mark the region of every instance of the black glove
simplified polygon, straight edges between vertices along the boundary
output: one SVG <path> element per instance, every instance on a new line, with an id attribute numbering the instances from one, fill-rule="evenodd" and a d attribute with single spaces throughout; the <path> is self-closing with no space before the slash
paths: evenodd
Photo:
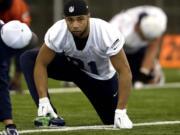
<path id="1" fill-rule="evenodd" d="M 152 70 L 147 74 L 140 70 L 139 74 L 137 78 L 137 81 L 144 82 L 142 83 L 147 83 L 152 79 L 153 79 L 155 75 L 154 76 L 154 71 Z"/>

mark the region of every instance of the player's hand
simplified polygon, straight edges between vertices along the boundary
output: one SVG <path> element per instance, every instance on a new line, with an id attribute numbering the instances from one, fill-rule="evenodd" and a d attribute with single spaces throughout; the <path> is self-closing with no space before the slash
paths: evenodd
<path id="1" fill-rule="evenodd" d="M 137 76 L 137 81 L 139 81 L 145 84 L 147 83 L 151 80 L 156 76 L 154 75 L 154 70 L 148 71 L 147 73 L 146 69 L 144 69 L 144 68 L 140 69 L 139 75 Z M 145 71 L 144 71 L 145 70 Z M 146 72 L 145 71 L 146 71 Z"/>
<path id="2" fill-rule="evenodd" d="M 132 121 L 131 121 L 126 113 L 126 109 L 120 110 L 122 109 L 116 109 L 115 112 L 114 124 L 114 128 L 130 129 L 134 126 L 133 125 Z"/>
<path id="3" fill-rule="evenodd" d="M 46 117 L 49 113 L 50 114 L 55 118 L 57 118 L 58 117 L 56 113 L 54 111 L 52 107 L 48 98 L 46 97 L 42 98 L 40 98 L 39 101 L 38 116 L 42 116 Z"/>

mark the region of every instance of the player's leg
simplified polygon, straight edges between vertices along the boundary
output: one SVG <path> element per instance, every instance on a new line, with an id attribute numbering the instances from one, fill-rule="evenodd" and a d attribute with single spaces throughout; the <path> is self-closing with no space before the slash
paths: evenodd
<path id="1" fill-rule="evenodd" d="M 117 74 L 115 75 L 114 76 L 112 79 L 103 81 L 104 80 L 98 80 L 90 77 L 78 67 L 75 65 L 70 61 L 64 56 L 63 57 L 65 57 L 61 62 L 56 63 L 56 61 L 58 61 L 62 58 L 59 58 L 63 56 L 59 55 L 57 55 L 53 62 L 49 65 L 48 70 L 48 74 L 50 73 L 52 78 L 59 80 L 73 81 L 84 93 L 88 98 L 96 110 L 97 112 L 104 124 L 113 124 L 114 120 L 114 115 L 117 104 L 118 96 L 118 81 Z M 58 71 L 54 73 L 58 76 L 56 78 L 52 77 L 54 76 L 52 72 L 51 74 L 50 72 L 55 70 Z"/>
<path id="2" fill-rule="evenodd" d="M 15 70 L 15 72 L 9 83 L 9 86 L 10 90 L 14 90 L 19 93 L 22 93 L 23 92 L 22 87 L 21 77 L 22 79 L 22 73 L 20 65 L 20 54 L 21 56 L 22 52 L 20 52 L 16 54 L 14 58 Z"/>
<path id="3" fill-rule="evenodd" d="M 22 71 L 24 74 L 24 76 L 26 80 L 30 93 L 37 107 L 38 107 L 39 103 L 39 98 L 36 88 L 34 81 L 34 77 L 33 73 L 34 69 L 35 61 L 38 54 L 39 50 L 30 50 L 25 52 L 21 55 L 20 59 L 20 63 L 22 70 Z M 53 108 L 56 113 L 56 110 L 53 106 Z M 48 95 L 49 97 L 49 94 Z"/>
<path id="4" fill-rule="evenodd" d="M 88 76 L 88 75 L 70 61 L 62 54 L 57 54 L 53 61 L 49 64 L 48 69 L 48 76 L 54 79 L 60 80 L 71 81 L 72 81 L 81 89 L 91 102 L 104 124 L 113 124 L 114 120 L 114 115 L 117 104 L 118 96 L 118 82 L 117 73 L 112 79 L 103 81 L 101 80 L 97 80 Z"/>
<path id="5" fill-rule="evenodd" d="M 118 82 L 117 73 L 112 79 L 103 81 L 101 80 L 97 80 L 87 76 L 86 74 L 80 73 L 79 75 L 74 82 L 75 82 L 76 85 L 79 86 L 84 93 L 88 98 L 94 107 L 99 116 L 104 124 L 113 124 L 114 122 L 114 115 L 117 104 L 118 96 Z"/>
<path id="6" fill-rule="evenodd" d="M 76 76 L 80 70 L 79 69 L 79 68 L 72 64 L 63 53 L 57 53 L 55 57 L 52 61 L 48 66 L 47 69 L 49 79 L 50 78 L 63 81 L 73 81 Z"/>
<path id="7" fill-rule="evenodd" d="M 12 111 L 10 98 L 9 94 L 8 85 L 8 63 L 7 65 L 6 61 L 2 61 L 4 62 L 0 62 L 0 119 L 1 121 L 7 119 L 12 119 L 12 115 L 11 111 Z"/>
<path id="8" fill-rule="evenodd" d="M 8 62 L 6 61 L 1 61 L 0 64 L 0 120 L 2 123 L 3 121 L 5 125 L 5 129 L 2 133 L 2 135 L 6 135 L 9 132 L 11 132 L 11 134 L 15 134 L 18 135 L 18 132 L 17 132 L 15 124 L 13 124 L 12 115 L 12 111 L 10 98 L 8 86 Z"/>
<path id="9" fill-rule="evenodd" d="M 27 51 L 21 55 L 20 59 L 20 63 L 22 71 L 24 74 L 25 79 L 29 89 L 31 95 L 34 100 L 36 105 L 38 106 L 39 102 L 39 100 L 38 93 L 37 93 L 33 77 L 33 71 L 36 58 L 39 51 L 37 50 L 29 50 L 31 51 Z"/>

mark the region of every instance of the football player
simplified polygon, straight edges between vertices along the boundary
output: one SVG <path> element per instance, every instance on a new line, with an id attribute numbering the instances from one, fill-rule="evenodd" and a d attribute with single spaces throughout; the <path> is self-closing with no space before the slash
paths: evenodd
<path id="1" fill-rule="evenodd" d="M 18 20 L 22 22 L 28 24 L 26 25 L 30 26 L 31 20 L 31 18 L 28 6 L 27 5 L 24 0 L 0 0 L 0 20 L 2 20 L 6 23 L 13 20 Z M 9 77 L 9 89 L 12 90 L 16 90 L 16 92 L 20 93 L 24 92 L 22 91 L 22 87 L 21 80 L 22 74 L 20 66 L 19 58 L 20 58 L 21 53 L 17 53 L 14 58 L 15 64 L 15 72 L 12 78 Z M 9 59 L 9 69 L 10 67 L 11 59 Z"/>
<path id="2" fill-rule="evenodd" d="M 65 81 L 72 81 L 80 88 L 90 101 L 104 124 L 114 124 L 114 128 L 126 128 L 131 129 L 133 125 L 126 112 L 127 104 L 131 86 L 131 73 L 127 59 L 122 48 L 124 44 L 124 38 L 119 31 L 107 22 L 103 20 L 95 18 L 90 18 L 90 14 L 88 10 L 88 6 L 84 0 L 68 0 L 64 6 L 64 19 L 57 22 L 48 30 L 45 36 L 45 42 L 39 51 L 28 51 L 22 54 L 21 61 L 22 68 L 31 94 L 38 108 L 38 116 L 35 120 L 35 126 L 65 126 L 65 121 L 60 117 L 58 117 L 56 110 L 50 100 L 47 88 L 47 77 Z M 51 116 L 49 122 L 41 122 L 47 116 Z"/>
<path id="3" fill-rule="evenodd" d="M 136 88 L 143 87 L 144 84 L 160 84 L 160 85 L 164 84 L 164 76 L 160 66 L 158 62 L 157 61 L 157 56 L 160 46 L 161 36 L 162 38 L 164 31 L 165 33 L 167 22 L 167 17 L 165 13 L 162 9 L 158 7 L 145 5 L 146 6 L 140 6 L 132 8 L 126 10 L 121 12 L 113 17 L 110 23 L 117 27 L 122 33 L 125 37 L 126 42 L 124 46 L 124 49 L 132 72 L 133 78 L 134 87 Z"/>
<path id="4" fill-rule="evenodd" d="M 18 53 L 27 49 L 29 49 L 33 48 L 37 45 L 38 39 L 37 37 L 30 29 L 25 23 L 21 23 L 20 21 L 11 21 L 5 24 L 4 24 L 2 20 L 0 23 L 0 121 L 4 122 L 6 130 L 2 132 L 2 135 L 18 135 L 18 133 L 16 129 L 16 125 L 14 123 L 13 125 L 12 114 L 11 102 L 10 99 L 8 85 L 8 60 L 17 53 Z"/>

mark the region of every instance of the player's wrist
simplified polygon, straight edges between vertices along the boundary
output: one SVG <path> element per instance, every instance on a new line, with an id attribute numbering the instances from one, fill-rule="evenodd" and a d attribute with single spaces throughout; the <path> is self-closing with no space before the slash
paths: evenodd
<path id="1" fill-rule="evenodd" d="M 126 113 L 126 109 L 117 109 L 116 108 L 115 113 Z"/>
<path id="2" fill-rule="evenodd" d="M 137 81 L 139 81 L 146 84 L 147 83 L 152 79 L 154 78 L 154 74 L 153 70 L 145 69 L 147 68 L 140 68 L 139 75 L 137 77 Z"/>
<path id="3" fill-rule="evenodd" d="M 49 103 L 49 101 L 48 97 L 42 97 L 44 98 L 39 98 L 39 104 L 48 103 Z"/>

